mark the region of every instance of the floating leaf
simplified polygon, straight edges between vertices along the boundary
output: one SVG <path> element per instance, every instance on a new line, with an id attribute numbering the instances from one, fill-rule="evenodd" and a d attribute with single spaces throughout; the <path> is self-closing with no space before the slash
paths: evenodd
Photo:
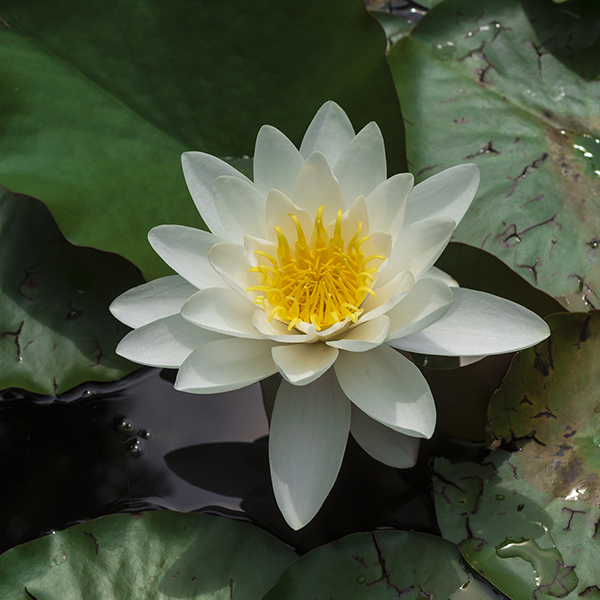
<path id="1" fill-rule="evenodd" d="M 392 49 L 389 58 L 407 126 L 407 155 L 418 180 L 458 163 L 473 162 L 481 167 L 481 184 L 475 202 L 456 230 L 455 239 L 490 251 L 538 287 L 557 298 L 571 310 L 583 310 L 600 305 L 600 117 L 600 72 L 598 27 L 600 4 L 589 1 L 571 2 L 567 8 L 544 0 L 491 0 L 482 4 L 466 0 L 447 0 L 436 5 Z"/>
<path id="2" fill-rule="evenodd" d="M 420 598 L 449 598 L 453 600 L 484 600 L 498 597 L 496 593 L 465 570 L 455 545 L 438 537 L 420 533 L 388 530 L 354 534 L 313 550 L 287 568 L 264 600 L 306 600 L 310 598 L 337 598 L 369 600 L 379 600 L 401 598 L 405 600 L 416 600 Z"/>
<path id="3" fill-rule="evenodd" d="M 10 550 L 0 557 L 0 596 L 6 600 L 57 598 L 64 600 L 102 600 L 109 598 L 140 600 L 148 598 L 197 600 L 243 598 L 247 600 L 260 600 L 274 583 L 283 569 L 297 558 L 294 552 L 264 531 L 244 523 L 208 515 L 159 511 L 130 515 L 114 515 L 83 523 Z"/>
<path id="4" fill-rule="evenodd" d="M 5 0 L 0 21 L 0 183 L 14 191 L 30 194 L 46 202 L 69 241 L 119 253 L 135 263 L 148 279 L 167 273 L 167 268 L 149 246 L 145 236 L 153 226 L 169 222 L 199 227 L 203 225 L 184 183 L 180 162 L 182 151 L 197 150 L 228 158 L 238 166 L 242 157 L 253 154 L 257 130 L 265 123 L 281 128 L 297 145 L 311 118 L 324 101 L 332 99 L 344 106 L 356 128 L 376 119 L 385 134 L 391 170 L 404 170 L 403 126 L 394 87 L 385 58 L 385 35 L 360 0 L 310 1 L 299 7 L 262 0 L 251 2 L 199 2 L 148 0 L 133 3 L 64 1 L 58 4 Z M 242 160 L 246 171 L 250 160 Z"/>
<path id="5" fill-rule="evenodd" d="M 0 359 L 2 366 L 0 373 L 0 388 L 19 387 L 41 394 L 59 393 L 86 381 L 108 381 L 117 379 L 134 370 L 138 366 L 117 356 L 114 349 L 126 330 L 108 311 L 109 304 L 118 294 L 143 281 L 138 270 L 122 257 L 89 248 L 75 247 L 65 240 L 45 206 L 36 199 L 0 190 L 0 265 Z"/>
<path id="6" fill-rule="evenodd" d="M 514 600 L 552 596 L 572 599 L 584 597 L 594 598 L 600 595 L 598 531 L 600 522 L 600 419 L 596 392 L 600 384 L 600 310 L 590 313 L 561 314 L 549 317 L 553 335 L 546 341 L 517 355 L 501 388 L 493 397 L 489 409 L 491 433 L 496 447 L 501 441 L 517 444 L 519 452 L 495 449 L 481 465 L 466 463 L 452 464 L 444 459 L 435 462 L 436 479 L 434 487 L 439 524 L 445 537 L 458 543 L 463 555 L 471 565 Z"/>

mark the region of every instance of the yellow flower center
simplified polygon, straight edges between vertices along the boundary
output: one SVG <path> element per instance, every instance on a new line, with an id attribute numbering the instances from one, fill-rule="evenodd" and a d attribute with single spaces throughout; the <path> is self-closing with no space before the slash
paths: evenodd
<path id="1" fill-rule="evenodd" d="M 266 263 L 251 268 L 249 272 L 256 273 L 261 284 L 247 289 L 263 293 L 255 298 L 254 303 L 262 307 L 269 315 L 269 322 L 275 318 L 288 324 L 288 331 L 302 322 L 314 325 L 317 331 L 324 330 L 341 321 L 350 320 L 355 322 L 362 311 L 360 307 L 367 295 L 376 296 L 371 288 L 374 282 L 373 274 L 378 267 L 367 268 L 367 264 L 376 259 L 384 261 L 386 257 L 379 255 L 364 256 L 361 247 L 370 236 L 361 237 L 362 223 L 358 223 L 357 231 L 346 246 L 342 237 L 342 210 L 338 211 L 333 235 L 330 239 L 323 223 L 323 205 L 317 212 L 310 243 L 306 239 L 300 222 L 294 214 L 288 214 L 296 226 L 297 240 L 293 249 L 279 226 L 275 227 L 278 241 L 277 258 L 264 251 L 254 251 L 255 257 L 266 259 Z"/>

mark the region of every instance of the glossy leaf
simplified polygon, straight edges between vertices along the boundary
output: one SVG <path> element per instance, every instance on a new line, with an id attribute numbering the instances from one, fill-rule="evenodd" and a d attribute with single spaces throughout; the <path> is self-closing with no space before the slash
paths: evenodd
<path id="1" fill-rule="evenodd" d="M 385 59 L 385 35 L 360 0 L 304 3 L 301 10 L 291 4 L 274 5 L 267 0 L 252 2 L 198 2 L 147 0 L 132 3 L 65 0 L 58 5 L 7 0 L 3 5 L 0 26 L 0 125 L 3 143 L 0 148 L 0 183 L 14 191 L 30 194 L 46 202 L 69 241 L 123 254 L 141 268 L 148 280 L 169 271 L 147 244 L 146 233 L 155 225 L 167 223 L 203 226 L 182 177 L 180 156 L 183 151 L 198 150 L 226 158 L 248 172 L 249 159 L 259 127 L 266 123 L 281 129 L 297 144 L 317 109 L 329 98 L 342 104 L 357 129 L 376 119 L 385 134 L 391 171 L 404 170 L 403 129 L 397 99 Z"/>
<path id="2" fill-rule="evenodd" d="M 157 511 L 134 515 L 124 514 L 105 517 L 78 525 L 10 550 L 0 557 L 0 596 L 6 600 L 57 598 L 68 600 L 118 598 L 134 600 L 178 598 L 192 600 L 244 598 L 259 600 L 274 583 L 281 572 L 297 556 L 289 548 L 265 532 L 248 524 L 208 515 Z"/>
<path id="3" fill-rule="evenodd" d="M 454 544 L 440 538 L 426 534 L 401 531 L 376 531 L 372 533 L 357 533 L 313 550 L 287 568 L 264 600 L 305 600 L 309 598 L 337 598 L 369 600 L 381 600 L 399 598 L 414 600 L 421 598 L 449 598 L 453 600 L 484 600 L 497 597 L 496 593 L 476 579 L 462 565 L 460 555 Z"/>
<path id="4" fill-rule="evenodd" d="M 568 8 L 543 0 L 491 0 L 483 4 L 465 0 L 447 0 L 434 6 L 392 49 L 389 58 L 407 126 L 407 156 L 418 181 L 455 164 L 474 162 L 481 168 L 481 185 L 472 207 L 456 230 L 455 239 L 490 251 L 539 288 L 556 297 L 571 310 L 584 310 L 600 305 L 600 213 L 598 201 L 598 177 L 600 173 L 600 62 L 597 58 L 600 44 L 597 34 L 600 6 L 591 0 L 569 3 Z"/>
<path id="5" fill-rule="evenodd" d="M 114 348 L 127 329 L 109 313 L 108 306 L 115 296 L 143 281 L 137 269 L 121 257 L 89 248 L 75 247 L 66 241 L 45 206 L 36 199 L 0 190 L 0 341 L 0 388 L 19 387 L 41 394 L 57 394 L 86 381 L 110 381 L 123 376 L 139 367 L 115 355 Z"/>
<path id="6" fill-rule="evenodd" d="M 434 487 L 439 524 L 445 537 L 457 543 L 470 564 L 514 600 L 551 596 L 573 599 L 598 595 L 600 551 L 596 540 L 600 521 L 600 419 L 597 408 L 597 390 L 600 383 L 600 311 L 555 315 L 549 318 L 553 333 L 550 339 L 517 355 L 502 386 L 491 400 L 489 412 L 493 448 L 503 441 L 517 446 L 517 452 L 495 449 L 482 464 L 459 463 L 437 460 L 435 464 L 436 479 Z"/>

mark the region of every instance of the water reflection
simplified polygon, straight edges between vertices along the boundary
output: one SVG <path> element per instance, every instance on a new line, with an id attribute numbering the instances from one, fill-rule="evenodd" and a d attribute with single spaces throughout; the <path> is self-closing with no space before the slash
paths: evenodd
<path id="1" fill-rule="evenodd" d="M 195 444 L 233 441 L 250 442 L 267 434 L 267 424 L 258 385 L 239 391 L 211 396 L 198 396 L 175 391 L 170 382 L 160 377 L 160 370 L 144 369 L 118 382 L 107 384 L 87 384 L 58 397 L 43 397 L 17 390 L 7 390 L 0 395 L 0 492 L 2 509 L 0 516 L 0 552 L 52 530 L 62 529 L 71 523 L 113 512 L 142 509 L 154 506 L 184 511 L 214 505 L 239 511 L 241 500 L 193 486 L 173 473 L 164 462 L 164 456 L 179 448 Z"/>
<path id="2" fill-rule="evenodd" d="M 289 529 L 275 503 L 268 466 L 268 426 L 259 385 L 228 393 L 203 396 L 174 391 L 172 384 L 174 372 L 155 369 L 143 369 L 116 383 L 87 384 L 58 397 L 39 396 L 12 389 L 0 393 L 0 551 L 87 519 L 118 512 L 135 512 L 151 508 L 210 512 L 251 520 L 302 552 L 356 531 L 387 527 L 416 530 L 440 534 L 434 512 L 428 472 L 432 456 L 444 455 L 472 459 L 484 448 L 482 444 L 456 444 L 440 433 L 422 444 L 418 464 L 409 470 L 395 470 L 372 459 L 350 437 L 339 477 L 317 517 L 299 533 Z M 271 391 L 266 381 L 265 394 L 274 396 L 277 381 Z"/>

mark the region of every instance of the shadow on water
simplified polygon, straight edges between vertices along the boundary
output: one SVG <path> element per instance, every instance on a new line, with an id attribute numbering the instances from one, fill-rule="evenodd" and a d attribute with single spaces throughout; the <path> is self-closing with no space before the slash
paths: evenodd
<path id="1" fill-rule="evenodd" d="M 116 512 L 160 508 L 188 511 L 210 506 L 239 511 L 240 500 L 201 490 L 187 483 L 169 470 L 163 459 L 166 454 L 186 445 L 227 441 L 251 441 L 268 433 L 258 385 L 232 393 L 209 396 L 197 396 L 178 392 L 153 369 L 143 369 L 115 383 L 89 383 L 57 397 L 38 396 L 13 388 L 0 394 L 0 552 L 53 530 L 59 530 L 75 522 Z"/>
<path id="2" fill-rule="evenodd" d="M 283 520 L 273 497 L 268 464 L 268 427 L 259 384 L 235 392 L 204 396 L 176 392 L 172 385 L 173 372 L 144 368 L 117 382 L 87 384 L 59 396 L 38 396 L 14 388 L 0 393 L 0 552 L 54 530 L 59 530 L 79 521 L 117 512 L 130 512 L 153 508 L 210 512 L 250 520 L 302 552 L 353 532 L 385 528 L 411 529 L 439 534 L 432 498 L 428 466 L 435 455 L 476 459 L 482 445 L 460 446 L 440 434 L 422 444 L 418 465 L 409 470 L 395 470 L 372 459 L 350 437 L 340 475 L 329 497 L 313 522 L 299 532 L 292 531 Z"/>

